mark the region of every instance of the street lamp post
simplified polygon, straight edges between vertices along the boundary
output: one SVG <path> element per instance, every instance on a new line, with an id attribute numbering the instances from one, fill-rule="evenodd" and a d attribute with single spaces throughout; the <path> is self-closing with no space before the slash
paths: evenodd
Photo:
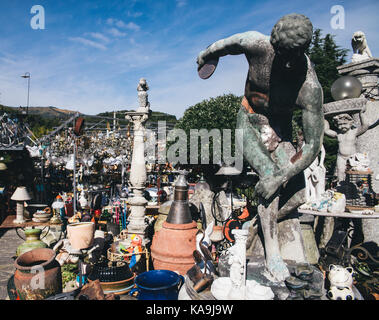
<path id="1" fill-rule="evenodd" d="M 27 102 L 27 109 L 26 113 L 28 116 L 29 101 L 30 85 L 30 80 L 31 76 L 29 72 L 26 72 L 25 74 L 20 77 L 22 77 L 28 79 L 28 87 Z"/>

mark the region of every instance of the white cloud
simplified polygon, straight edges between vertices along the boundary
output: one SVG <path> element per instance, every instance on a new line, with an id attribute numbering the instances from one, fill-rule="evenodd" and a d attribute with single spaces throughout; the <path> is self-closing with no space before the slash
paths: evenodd
<path id="1" fill-rule="evenodd" d="M 187 1 L 185 0 L 176 0 L 176 3 L 177 7 L 182 7 L 186 5 L 187 3 Z"/>
<path id="2" fill-rule="evenodd" d="M 101 33 L 97 32 L 90 32 L 85 34 L 88 35 L 98 40 L 102 41 L 106 43 L 107 43 L 111 40 L 108 37 Z"/>
<path id="3" fill-rule="evenodd" d="M 108 31 L 112 36 L 117 37 L 122 37 L 126 36 L 126 33 L 120 31 L 116 28 L 112 27 L 113 28 L 107 29 L 107 33 Z"/>
<path id="4" fill-rule="evenodd" d="M 112 18 L 108 18 L 106 21 L 107 24 L 109 25 L 113 25 L 113 24 L 115 21 L 116 20 Z"/>
<path id="5" fill-rule="evenodd" d="M 138 31 L 140 30 L 140 26 L 132 22 L 129 22 L 125 27 L 130 30 Z"/>
<path id="6" fill-rule="evenodd" d="M 129 17 L 137 18 L 143 15 L 143 13 L 141 12 L 134 12 L 128 11 L 127 14 Z"/>
<path id="7" fill-rule="evenodd" d="M 139 31 L 140 30 L 140 26 L 133 22 L 125 23 L 124 21 L 112 18 L 108 18 L 106 21 L 107 24 L 113 26 L 113 25 L 119 28 L 123 29 L 127 29 L 135 31 Z"/>
<path id="8" fill-rule="evenodd" d="M 102 44 L 82 37 L 70 37 L 69 40 L 75 42 L 77 42 L 83 44 L 87 46 L 89 46 L 103 50 L 106 50 L 107 48 L 106 46 Z"/>

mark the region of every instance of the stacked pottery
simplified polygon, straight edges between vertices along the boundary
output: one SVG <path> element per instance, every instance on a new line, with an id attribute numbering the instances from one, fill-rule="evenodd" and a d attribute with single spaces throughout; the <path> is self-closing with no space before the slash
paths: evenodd
<path id="1" fill-rule="evenodd" d="M 161 269 L 174 271 L 184 275 L 194 264 L 193 252 L 196 250 L 196 242 L 197 224 L 192 219 L 189 207 L 188 198 L 188 184 L 183 172 L 179 177 L 175 185 L 175 195 L 166 221 L 163 222 L 161 230 L 155 232 L 152 242 L 151 253 L 154 269 Z"/>
<path id="2" fill-rule="evenodd" d="M 49 221 L 51 217 L 51 212 L 48 212 L 44 210 L 37 210 L 34 214 L 32 219 L 35 223 L 36 222 L 44 223 Z"/>
<path id="3" fill-rule="evenodd" d="M 42 300 L 48 297 L 62 292 L 62 282 L 61 269 L 59 264 L 55 259 L 55 253 L 52 249 L 46 248 L 39 248 L 28 251 L 22 254 L 16 259 L 14 263 L 16 270 L 14 276 L 14 283 L 19 300 Z"/>

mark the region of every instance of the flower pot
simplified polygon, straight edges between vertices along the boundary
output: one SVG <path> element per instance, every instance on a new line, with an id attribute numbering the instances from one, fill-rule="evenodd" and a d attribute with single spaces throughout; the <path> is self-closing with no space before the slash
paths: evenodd
<path id="1" fill-rule="evenodd" d="M 76 223 L 70 224 L 67 227 L 67 236 L 70 243 L 73 249 L 79 250 L 88 248 L 92 246 L 94 238 L 95 224 L 92 222 L 80 222 Z"/>

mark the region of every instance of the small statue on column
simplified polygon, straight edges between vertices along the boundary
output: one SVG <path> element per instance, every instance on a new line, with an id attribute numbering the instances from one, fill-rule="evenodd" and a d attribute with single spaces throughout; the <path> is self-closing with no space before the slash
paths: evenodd
<path id="1" fill-rule="evenodd" d="M 139 104 L 138 112 L 149 112 L 150 108 L 150 104 L 148 100 L 148 95 L 147 90 L 148 92 L 149 88 L 147 84 L 146 79 L 142 78 L 141 78 L 137 87 Z"/>

